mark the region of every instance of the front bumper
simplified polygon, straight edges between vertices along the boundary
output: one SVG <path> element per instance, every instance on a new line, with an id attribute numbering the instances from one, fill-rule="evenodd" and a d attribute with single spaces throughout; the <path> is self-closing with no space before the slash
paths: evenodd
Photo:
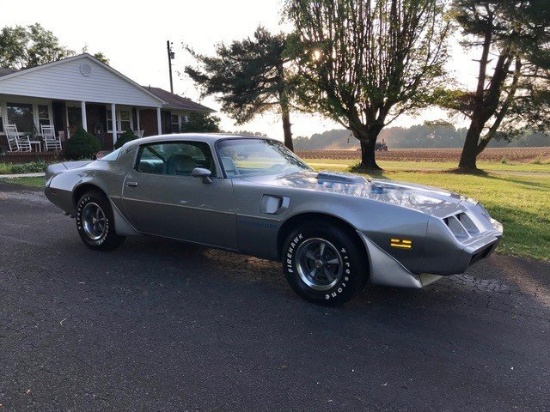
<path id="1" fill-rule="evenodd" d="M 423 270 L 418 273 L 413 273 L 396 259 L 381 248 L 364 234 L 357 231 L 367 249 L 370 271 L 370 283 L 377 285 L 411 288 L 421 288 L 435 282 L 443 276 L 462 273 L 475 263 L 487 257 L 494 252 L 501 238 L 501 232 L 495 230 L 473 239 L 466 245 L 451 241 L 452 245 L 442 241 L 438 245 L 442 248 L 434 252 L 433 248 L 428 252 L 423 260 Z"/>

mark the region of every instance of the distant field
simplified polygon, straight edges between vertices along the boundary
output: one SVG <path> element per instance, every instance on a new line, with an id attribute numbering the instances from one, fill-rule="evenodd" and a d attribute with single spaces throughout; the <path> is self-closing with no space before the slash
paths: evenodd
<path id="1" fill-rule="evenodd" d="M 462 148 L 448 149 L 390 149 L 386 151 L 375 152 L 377 160 L 400 161 L 452 162 L 458 163 Z M 484 150 L 478 158 L 479 161 L 514 162 L 530 162 L 537 161 L 546 162 L 550 161 L 550 147 L 541 147 L 539 148 L 489 148 Z M 298 156 L 307 159 L 324 159 L 347 160 L 355 159 L 358 161 L 360 157 L 360 152 L 356 150 L 314 150 L 312 151 L 297 151 Z"/>

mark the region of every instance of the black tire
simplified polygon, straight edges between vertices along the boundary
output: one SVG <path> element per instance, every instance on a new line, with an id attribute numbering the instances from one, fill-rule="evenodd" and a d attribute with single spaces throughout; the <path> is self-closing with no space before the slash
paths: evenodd
<path id="1" fill-rule="evenodd" d="M 319 221 L 313 221 L 299 227 L 288 236 L 283 246 L 282 253 L 283 270 L 287 280 L 294 291 L 300 296 L 308 301 L 329 306 L 338 306 L 348 301 L 364 287 L 368 278 L 368 270 L 366 252 L 347 232 L 336 226 Z"/>
<path id="2" fill-rule="evenodd" d="M 116 234 L 115 230 L 113 212 L 110 204 L 105 195 L 98 191 L 93 190 L 84 194 L 79 200 L 77 205 L 76 222 L 78 232 L 85 245 L 92 249 L 105 251 L 114 249 L 121 245 L 125 238 Z"/>

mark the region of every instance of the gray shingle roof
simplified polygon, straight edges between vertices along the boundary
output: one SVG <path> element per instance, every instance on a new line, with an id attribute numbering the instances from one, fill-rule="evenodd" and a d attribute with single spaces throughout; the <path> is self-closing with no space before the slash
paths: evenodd
<path id="1" fill-rule="evenodd" d="M 11 74 L 15 72 L 17 71 L 10 68 L 1 68 L 0 66 L 0 77 L 3 76 Z"/>
<path id="2" fill-rule="evenodd" d="M 155 87 L 146 87 L 144 86 L 147 90 L 163 100 L 168 103 L 167 108 L 183 110 L 187 110 L 199 112 L 214 112 L 214 110 L 200 104 L 196 103 L 189 99 L 169 92 L 163 89 Z"/>

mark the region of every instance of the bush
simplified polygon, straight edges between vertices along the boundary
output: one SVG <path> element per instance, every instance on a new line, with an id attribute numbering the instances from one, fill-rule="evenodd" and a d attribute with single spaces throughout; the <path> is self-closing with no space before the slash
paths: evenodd
<path id="1" fill-rule="evenodd" d="M 132 130 L 126 130 L 117 140 L 114 146 L 115 150 L 123 146 L 124 144 L 137 138 L 137 137 Z"/>
<path id="2" fill-rule="evenodd" d="M 32 162 L 20 164 L 15 164 L 11 165 L 11 173 L 15 174 L 32 173 L 39 173 L 44 172 L 47 166 L 47 163 L 43 161 L 38 161 L 36 162 Z"/>
<path id="3" fill-rule="evenodd" d="M 100 144 L 97 138 L 92 134 L 86 131 L 81 127 L 79 127 L 71 138 L 67 140 L 66 149 L 66 157 L 71 160 L 90 159 L 94 159 L 96 154 L 100 149 Z"/>

